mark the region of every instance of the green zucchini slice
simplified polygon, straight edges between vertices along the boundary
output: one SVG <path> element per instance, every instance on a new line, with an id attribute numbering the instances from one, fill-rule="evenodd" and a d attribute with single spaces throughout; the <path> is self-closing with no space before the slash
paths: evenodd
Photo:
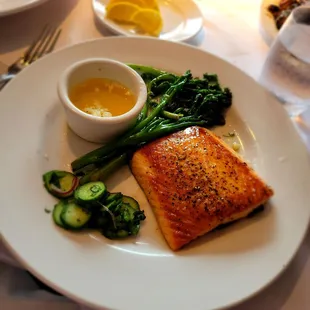
<path id="1" fill-rule="evenodd" d="M 122 193 L 118 192 L 114 193 L 109 193 L 105 200 L 105 203 L 108 204 L 114 201 L 119 201 L 121 200 L 123 196 Z"/>
<path id="2" fill-rule="evenodd" d="M 139 211 L 140 209 L 139 203 L 133 198 L 125 195 L 123 195 L 122 200 L 122 201 L 124 204 L 128 204 L 135 210 Z"/>
<path id="3" fill-rule="evenodd" d="M 69 172 L 58 170 L 53 170 L 48 172 L 43 175 L 43 182 L 45 187 L 49 193 L 58 198 L 67 198 L 73 195 L 74 191 L 78 186 L 79 182 L 79 178 Z"/>
<path id="4" fill-rule="evenodd" d="M 64 206 L 60 216 L 62 222 L 65 228 L 74 230 L 79 229 L 83 227 L 87 224 L 91 217 L 91 213 L 89 210 L 84 208 L 80 206 L 75 202 L 73 201 L 68 201 Z"/>
<path id="5" fill-rule="evenodd" d="M 100 198 L 104 195 L 106 191 L 106 187 L 104 183 L 99 181 L 97 182 L 93 182 L 87 183 L 79 187 L 75 190 L 74 196 L 77 201 L 81 203 L 88 203 L 100 200 Z"/>
<path id="6" fill-rule="evenodd" d="M 64 227 L 64 226 L 61 219 L 61 214 L 63 210 L 65 205 L 65 201 L 61 200 L 55 205 L 53 210 L 52 217 L 56 225 L 61 226 L 59 227 Z"/>

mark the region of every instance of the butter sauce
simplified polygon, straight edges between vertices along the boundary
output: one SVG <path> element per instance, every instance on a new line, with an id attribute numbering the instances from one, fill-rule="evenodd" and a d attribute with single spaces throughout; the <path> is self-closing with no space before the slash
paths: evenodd
<path id="1" fill-rule="evenodd" d="M 70 90 L 69 95 L 70 100 L 77 108 L 86 113 L 96 116 L 105 117 L 118 116 L 127 112 L 133 108 L 136 102 L 136 97 L 129 88 L 117 81 L 105 78 L 90 78 L 76 85 Z"/>

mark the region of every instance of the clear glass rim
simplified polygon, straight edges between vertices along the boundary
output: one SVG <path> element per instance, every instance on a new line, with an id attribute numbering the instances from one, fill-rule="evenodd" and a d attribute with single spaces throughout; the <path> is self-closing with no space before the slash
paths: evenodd
<path id="1" fill-rule="evenodd" d="M 297 7 L 291 12 L 291 17 L 295 23 L 305 24 L 310 26 L 310 1 L 307 2 L 307 3 Z"/>

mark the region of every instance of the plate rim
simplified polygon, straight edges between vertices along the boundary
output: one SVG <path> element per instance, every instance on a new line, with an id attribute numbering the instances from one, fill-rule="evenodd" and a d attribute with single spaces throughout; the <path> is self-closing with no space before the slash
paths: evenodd
<path id="1" fill-rule="evenodd" d="M 99 0 L 92 0 L 92 9 L 96 19 L 105 27 L 114 34 L 127 37 L 136 37 L 149 38 L 153 38 L 152 36 L 135 34 L 136 33 L 131 33 L 123 29 L 123 28 L 112 21 L 107 20 L 103 15 L 101 18 L 97 12 L 96 7 L 96 3 L 101 1 Z M 177 42 L 181 42 L 189 40 L 195 36 L 200 32 L 203 27 L 203 15 L 197 3 L 192 0 L 187 0 L 195 9 L 199 14 L 200 25 L 195 30 L 195 31 L 188 35 L 178 39 L 170 39 L 169 41 Z M 155 38 L 155 39 L 166 40 L 159 37 Z"/>
<path id="2" fill-rule="evenodd" d="M 75 301 L 97 309 L 103 309 L 104 306 L 93 303 L 72 294 L 65 289 L 53 283 L 28 263 L 16 249 L 11 246 L 10 242 L 6 238 L 4 233 L 0 231 L 0 236 L 6 246 L 15 258 L 25 266 L 40 280 Z M 232 303 L 224 305 L 218 309 L 223 309 L 237 305 L 257 295 L 277 279 L 287 268 L 296 255 L 301 245 L 305 238 L 310 225 L 310 213 L 309 215 L 307 225 L 304 230 L 302 237 L 299 241 L 299 243 L 295 245 L 295 249 L 286 264 L 280 268 L 274 276 L 260 288 L 256 290 L 251 294 L 245 296 Z M 53 54 L 58 54 L 65 50 L 73 50 L 78 46 L 86 45 L 96 41 L 117 40 L 125 40 L 158 41 L 158 38 L 133 37 L 135 38 L 125 37 L 108 37 L 104 38 L 96 38 L 87 40 L 87 41 L 76 43 L 72 45 L 64 47 L 52 53 Z M 255 82 L 260 89 L 264 89 L 255 79 L 242 70 L 231 63 L 215 54 L 195 46 L 191 46 L 181 42 L 175 42 L 167 40 L 161 40 L 169 44 L 178 45 L 182 45 L 184 48 L 196 50 L 210 55 L 233 67 L 248 78 Z M 308 158 L 310 159 L 310 157 L 306 147 L 302 141 L 301 136 L 295 133 L 301 148 L 308 154 Z M 29 70 L 33 70 L 29 67 L 19 74 L 18 78 L 23 75 Z M 36 66 L 47 57 L 50 55 L 47 56 L 37 61 L 36 62 Z M 0 94 L 1 95 L 6 93 L 5 88 Z M 286 114 L 287 119 L 289 118 Z"/>

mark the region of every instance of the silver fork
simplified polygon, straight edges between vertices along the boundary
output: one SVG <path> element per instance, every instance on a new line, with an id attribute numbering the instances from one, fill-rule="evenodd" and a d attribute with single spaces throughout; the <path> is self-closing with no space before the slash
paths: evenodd
<path id="1" fill-rule="evenodd" d="M 19 58 L 12 64 L 8 68 L 7 73 L 0 75 L 0 89 L 2 89 L 6 83 L 10 81 L 15 75 L 28 66 L 36 60 L 49 53 L 53 50 L 62 30 L 54 27 L 49 26 L 45 26 L 39 36 L 33 42 L 23 55 Z"/>

